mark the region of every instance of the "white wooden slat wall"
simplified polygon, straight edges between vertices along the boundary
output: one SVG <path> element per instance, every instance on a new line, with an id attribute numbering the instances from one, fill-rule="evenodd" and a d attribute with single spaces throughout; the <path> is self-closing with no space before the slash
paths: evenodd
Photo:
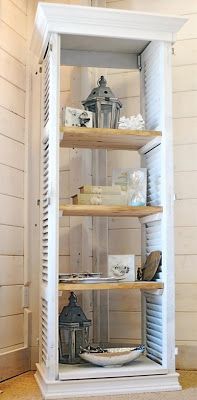
<path id="1" fill-rule="evenodd" d="M 177 358 L 177 368 L 196 368 L 197 346 L 196 336 L 197 316 L 197 303 L 192 301 L 192 291 L 194 287 L 197 291 L 197 275 L 195 266 L 197 261 L 196 244 L 197 235 L 196 214 L 196 206 L 197 192 L 195 183 L 197 179 L 197 137 L 196 133 L 197 127 L 197 92 L 196 88 L 197 48 L 197 41 L 196 36 L 197 30 L 197 4 L 192 0 L 186 2 L 183 0 L 166 1 L 160 0 L 156 2 L 152 0 L 107 0 L 107 7 L 127 9 L 138 11 L 152 12 L 168 14 L 178 14 L 186 16 L 190 19 L 181 30 L 177 38 L 173 60 L 173 126 L 174 150 L 175 172 L 174 170 L 176 200 L 175 205 L 175 237 L 176 269 L 176 341 L 179 348 L 179 354 Z M 124 75 L 119 75 L 118 80 L 122 79 Z M 184 305 L 181 299 L 185 299 Z M 132 113 L 129 109 L 129 114 Z"/>
<path id="2" fill-rule="evenodd" d="M 19 373 L 23 372 L 29 368 L 28 359 L 19 366 L 14 364 L 5 363 L 3 354 L 23 347 L 25 339 L 24 336 L 24 320 L 23 297 L 24 273 L 24 181 L 25 159 L 25 118 L 26 74 L 26 26 L 27 22 L 26 5 L 26 0 L 13 1 L 7 0 L 1 0 L 0 29 L 0 188 L 0 292 L 0 302 L 2 306 L 0 314 L 0 351 L 2 360 L 0 355 L 0 368 L 1 370 L 0 379 L 6 378 L 13 374 Z"/>
<path id="3" fill-rule="evenodd" d="M 64 217 L 60 219 L 60 272 L 69 272 L 84 270 L 92 271 L 92 219 L 80 217 Z M 70 196 L 79 192 L 78 188 L 85 183 L 92 183 L 92 168 L 91 163 L 92 155 L 90 150 L 68 149 L 64 148 L 60 150 L 60 202 L 65 204 L 71 202 Z M 82 108 L 80 101 L 82 95 L 81 90 L 81 69 L 76 67 L 69 67 L 61 66 L 61 80 L 60 97 L 61 107 L 69 106 L 73 107 Z M 86 295 L 83 295 L 83 302 L 86 309 L 86 313 L 92 319 L 92 301 L 88 302 L 89 306 L 85 300 Z M 63 292 L 59 299 L 60 308 L 67 303 L 68 294 Z M 81 295 L 78 301 L 82 301 Z"/>
<path id="4" fill-rule="evenodd" d="M 140 293 L 128 291 L 119 293 L 118 291 L 109 292 L 109 305 L 110 341 L 116 343 L 127 343 L 141 343 L 141 312 Z M 137 218 L 109 218 L 109 229 L 108 233 L 109 243 L 109 254 L 135 254 L 136 271 L 141 262 L 141 227 Z M 107 69 L 107 82 L 116 96 L 120 97 L 123 106 L 121 110 L 121 115 L 129 116 L 139 113 L 140 109 L 140 98 L 139 71 L 122 70 L 114 69 Z M 118 168 L 135 168 L 140 166 L 140 157 L 138 152 L 133 151 L 109 150 L 107 153 L 107 167 L 108 183 L 111 184 L 112 180 L 112 170 Z"/>

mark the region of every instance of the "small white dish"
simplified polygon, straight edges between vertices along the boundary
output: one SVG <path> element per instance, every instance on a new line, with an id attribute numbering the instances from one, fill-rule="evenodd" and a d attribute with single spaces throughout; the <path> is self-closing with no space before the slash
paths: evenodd
<path id="1" fill-rule="evenodd" d="M 98 366 L 106 367 L 117 366 L 121 366 L 137 359 L 144 351 L 144 346 L 137 346 L 139 347 L 131 348 L 108 348 L 106 352 L 96 352 L 98 353 L 90 352 L 84 352 L 79 355 L 82 359 Z"/>

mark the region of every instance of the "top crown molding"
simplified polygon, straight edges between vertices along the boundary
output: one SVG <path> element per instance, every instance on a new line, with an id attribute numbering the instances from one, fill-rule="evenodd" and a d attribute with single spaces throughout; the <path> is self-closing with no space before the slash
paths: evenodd
<path id="1" fill-rule="evenodd" d="M 39 59 L 40 63 L 42 61 L 49 39 L 51 33 L 58 33 L 66 35 L 80 36 L 99 37 L 105 38 L 109 40 L 117 38 L 123 40 L 144 40 L 148 42 L 154 40 L 158 40 L 171 42 L 175 42 L 175 35 L 187 20 L 185 17 L 173 16 L 129 11 L 106 8 L 79 6 L 51 3 L 44 3 L 40 2 L 38 4 L 30 48 Z M 78 49 L 83 51 L 83 48 Z"/>

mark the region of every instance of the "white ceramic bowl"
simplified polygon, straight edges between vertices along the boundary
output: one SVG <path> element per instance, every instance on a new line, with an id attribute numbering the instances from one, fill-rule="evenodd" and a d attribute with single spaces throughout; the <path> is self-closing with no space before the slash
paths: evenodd
<path id="1" fill-rule="evenodd" d="M 84 352 L 80 354 L 80 357 L 84 360 L 96 365 L 105 367 L 116 366 L 121 366 L 124 364 L 129 363 L 132 361 L 137 359 L 144 351 L 144 346 L 138 346 L 140 347 L 130 348 L 111 348 L 105 349 L 108 351 L 103 353 Z"/>

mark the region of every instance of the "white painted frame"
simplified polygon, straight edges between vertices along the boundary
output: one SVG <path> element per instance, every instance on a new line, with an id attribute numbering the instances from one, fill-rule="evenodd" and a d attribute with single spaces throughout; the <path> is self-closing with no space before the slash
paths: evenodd
<path id="1" fill-rule="evenodd" d="M 50 38 L 56 40 L 56 60 L 58 66 L 60 48 L 59 35 L 70 35 L 77 36 L 81 45 L 80 36 L 87 36 L 96 41 L 104 37 L 108 44 L 113 40 L 113 45 L 120 40 L 133 42 L 141 40 L 146 44 L 150 41 L 162 41 L 163 51 L 162 64 L 164 80 L 162 89 L 163 97 L 163 116 L 161 124 L 165 138 L 162 145 L 163 151 L 163 171 L 164 183 L 163 187 L 164 215 L 162 219 L 163 233 L 163 242 L 166 247 L 170 244 L 169 251 L 165 253 L 165 262 L 173 265 L 171 251 L 173 251 L 173 243 L 171 235 L 167 235 L 167 226 L 172 220 L 173 204 L 172 181 L 168 182 L 166 178 L 169 173 L 172 177 L 171 110 L 168 102 L 171 98 L 170 73 L 171 69 L 170 60 L 170 48 L 176 33 L 186 20 L 185 18 L 155 15 L 128 11 L 64 5 L 40 3 L 38 7 L 32 41 L 32 49 L 41 63 Z M 98 381 L 83 378 L 78 381 L 58 381 L 58 338 L 57 334 L 58 326 L 57 294 L 58 290 L 57 276 L 58 268 L 58 221 L 59 217 L 58 206 L 59 197 L 58 186 L 59 162 L 58 158 L 59 146 L 59 131 L 58 127 L 59 99 L 58 72 L 56 71 L 56 84 L 53 88 L 57 93 L 53 93 L 56 104 L 55 114 L 50 131 L 53 135 L 54 153 L 53 163 L 54 173 L 54 184 L 57 190 L 51 194 L 50 214 L 54 224 L 51 231 L 49 251 L 51 255 L 50 269 L 51 273 L 49 286 L 41 293 L 51 302 L 49 313 L 50 338 L 47 371 L 39 365 L 36 377 L 45 399 L 62 398 L 68 398 L 74 396 L 113 394 L 144 391 L 175 390 L 181 389 L 178 383 L 177 375 L 174 371 L 174 323 L 173 308 L 167 309 L 168 298 L 171 302 L 174 291 L 173 284 L 173 278 L 166 273 L 165 282 L 166 288 L 164 292 L 165 300 L 164 315 L 166 326 L 169 328 L 165 344 L 166 354 L 165 367 L 163 371 L 164 375 L 151 375 L 144 377 L 118 377 L 115 383 L 113 378 L 105 378 Z M 64 49 L 62 58 L 64 62 L 64 56 L 69 54 L 70 60 L 79 59 L 76 51 L 72 52 L 68 49 Z M 117 66 L 118 54 L 118 46 L 116 55 L 111 58 L 111 67 Z M 98 66 L 109 66 L 110 60 L 105 58 Z M 125 65 L 129 68 L 128 60 L 130 60 L 129 52 L 125 54 Z M 93 61 L 92 53 L 90 57 L 90 66 Z M 85 54 L 84 48 L 78 48 Z M 98 56 L 103 57 L 102 50 Z M 131 59 L 136 60 L 132 55 Z M 172 323 L 167 323 L 170 319 Z"/>
<path id="2" fill-rule="evenodd" d="M 42 304 L 42 298 L 48 302 L 48 313 L 46 317 L 47 330 L 48 330 L 47 344 L 46 344 L 48 353 L 46 357 L 46 366 L 42 361 L 42 350 L 40 345 L 40 350 L 39 361 L 45 373 L 46 379 L 55 380 L 58 375 L 58 283 L 59 261 L 59 116 L 60 76 L 60 38 L 58 34 L 52 34 L 50 39 L 48 51 L 49 53 L 49 78 L 51 90 L 49 94 L 49 120 L 45 128 L 43 122 L 43 115 L 41 121 L 42 127 L 41 142 L 48 136 L 49 142 L 49 148 L 48 175 L 49 179 L 48 200 L 48 281 L 45 285 L 42 280 L 42 268 L 41 270 L 40 283 L 41 281 L 40 300 Z M 43 168 L 43 157 L 41 151 L 41 200 L 40 198 L 41 208 L 40 230 L 41 236 L 41 267 L 42 265 L 42 239 L 43 235 L 42 210 L 43 199 L 42 194 Z M 42 343 L 42 339 L 41 320 L 40 323 L 40 343 Z M 45 101 L 42 98 L 42 110 Z M 42 90 L 42 97 L 44 97 L 44 90 Z M 42 312 L 42 306 L 40 303 L 40 309 Z"/>

